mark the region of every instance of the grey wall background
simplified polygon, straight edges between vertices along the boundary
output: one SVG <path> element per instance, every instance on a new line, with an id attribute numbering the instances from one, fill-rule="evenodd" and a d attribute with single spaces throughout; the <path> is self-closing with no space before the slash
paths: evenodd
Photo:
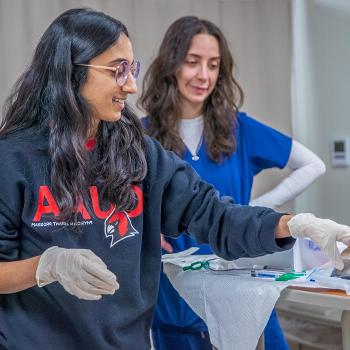
<path id="1" fill-rule="evenodd" d="M 350 192 L 350 168 L 332 168 L 330 161 L 330 142 L 332 137 L 339 135 L 350 135 L 350 118 L 349 113 L 350 91 L 350 2 L 346 0 L 295 0 L 293 4 L 293 75 L 293 127 L 295 137 L 318 153 L 325 162 L 327 167 L 327 174 L 296 200 L 296 211 L 312 211 L 321 216 L 326 216 L 350 225 L 350 208 L 349 204 Z"/>
<path id="2" fill-rule="evenodd" d="M 10 88 L 31 58 L 35 46 L 40 36 L 52 20 L 63 11 L 71 7 L 87 6 L 104 11 L 125 23 L 130 31 L 136 57 L 141 59 L 143 73 L 154 56 L 166 29 L 174 20 L 183 15 L 193 14 L 212 20 L 221 27 L 228 39 L 238 67 L 237 76 L 247 96 L 243 109 L 256 118 L 286 133 L 291 135 L 291 56 L 292 51 L 291 0 L 116 0 L 0 0 L 0 105 L 9 93 Z M 285 173 L 272 170 L 258 176 L 254 190 L 254 195 L 264 192 L 280 181 Z M 291 204 L 286 208 L 291 211 Z"/>

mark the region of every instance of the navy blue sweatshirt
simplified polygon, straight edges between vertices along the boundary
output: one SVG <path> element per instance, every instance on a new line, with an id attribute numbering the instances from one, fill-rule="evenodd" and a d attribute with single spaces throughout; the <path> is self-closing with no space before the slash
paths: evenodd
<path id="1" fill-rule="evenodd" d="M 104 296 L 100 301 L 85 301 L 67 293 L 59 283 L 53 283 L 42 288 L 34 287 L 18 293 L 0 295 L 0 348 L 15 350 L 110 349 L 150 349 L 149 333 L 157 294 L 161 259 L 160 232 L 173 237 L 184 231 L 191 235 L 200 243 L 210 243 L 215 253 L 228 260 L 245 256 L 256 256 L 291 248 L 294 239 L 282 240 L 277 245 L 274 235 L 274 228 L 281 215 L 267 208 L 242 206 L 234 204 L 231 198 L 220 199 L 215 189 L 210 185 L 202 181 L 189 165 L 170 152 L 165 151 L 156 141 L 146 137 L 147 176 L 142 184 L 133 186 L 138 199 L 137 206 L 130 212 L 115 212 L 112 207 L 105 207 L 101 203 L 97 186 L 90 186 L 91 209 L 79 206 L 78 222 L 59 222 L 54 218 L 60 212 L 50 188 L 50 162 L 48 154 L 48 138 L 44 133 L 32 135 L 26 131 L 0 140 L 0 261 L 12 261 L 40 255 L 48 248 L 55 245 L 65 248 L 89 248 L 105 262 L 109 269 L 116 274 L 121 288 L 113 295 Z M 72 225 L 79 225 L 80 231 L 72 230 Z"/>

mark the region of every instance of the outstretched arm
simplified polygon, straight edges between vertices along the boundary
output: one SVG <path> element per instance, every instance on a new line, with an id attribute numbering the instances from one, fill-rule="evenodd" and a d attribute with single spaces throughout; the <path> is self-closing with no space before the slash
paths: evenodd
<path id="1" fill-rule="evenodd" d="M 161 148 L 159 144 L 153 141 L 148 144 L 150 157 L 148 157 L 149 173 L 149 178 L 147 182 L 149 190 L 160 196 L 161 210 L 161 232 L 172 237 L 178 237 L 181 232 L 185 232 L 192 236 L 199 243 L 209 243 L 216 254 L 228 260 L 244 257 L 254 257 L 291 248 L 296 237 L 307 237 L 315 241 L 330 257 L 338 269 L 342 269 L 342 262 L 336 247 L 336 240 L 350 246 L 350 227 L 338 224 L 330 220 L 318 219 L 311 214 L 287 215 L 278 213 L 268 208 L 243 206 L 234 203 L 232 198 L 226 197 L 221 198 L 216 190 L 209 184 L 201 180 L 188 163 L 182 161 L 172 153 L 168 152 Z"/>

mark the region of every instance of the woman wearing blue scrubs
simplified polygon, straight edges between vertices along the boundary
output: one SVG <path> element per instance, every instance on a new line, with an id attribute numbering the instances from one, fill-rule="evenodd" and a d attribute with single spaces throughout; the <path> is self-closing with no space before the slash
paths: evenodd
<path id="1" fill-rule="evenodd" d="M 224 36 L 218 27 L 211 22 L 191 16 L 179 18 L 170 26 L 162 42 L 158 55 L 146 73 L 142 95 L 138 103 L 149 115 L 142 120 L 146 131 L 161 142 L 164 147 L 175 152 L 192 165 L 204 180 L 214 185 L 222 195 L 232 196 L 237 203 L 276 207 L 294 198 L 325 171 L 324 163 L 309 150 L 289 137 L 255 120 L 239 110 L 243 100 L 243 92 L 233 76 L 233 59 Z M 212 349 L 206 325 L 189 307 L 173 288 L 165 275 L 162 272 L 157 306 L 152 331 L 154 345 L 157 350 L 201 350 Z M 254 176 L 264 169 L 276 167 L 281 168 L 287 167 L 292 170 L 291 174 L 276 187 L 250 203 L 251 192 Z M 265 330 L 265 345 L 267 350 L 289 349 L 274 310 Z M 163 248 L 174 252 L 181 251 L 193 246 L 198 246 L 189 236 L 185 235 L 177 239 L 163 239 Z M 209 246 L 201 245 L 198 254 L 212 253 Z"/>

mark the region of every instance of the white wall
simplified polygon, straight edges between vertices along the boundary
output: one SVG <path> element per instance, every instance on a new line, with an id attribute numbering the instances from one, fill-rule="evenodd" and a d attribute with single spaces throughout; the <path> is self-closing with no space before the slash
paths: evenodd
<path id="1" fill-rule="evenodd" d="M 293 0 L 293 44 L 294 48 L 293 59 L 294 72 L 293 79 L 293 127 L 295 137 L 316 151 L 325 161 L 327 168 L 327 174 L 318 181 L 312 189 L 299 197 L 296 201 L 296 211 L 311 211 L 321 216 L 332 218 L 343 223 L 350 224 L 350 168 L 342 169 L 332 168 L 330 164 L 330 139 L 336 135 L 350 134 L 350 117 L 349 113 L 350 95 L 350 2 L 346 0 Z"/>

